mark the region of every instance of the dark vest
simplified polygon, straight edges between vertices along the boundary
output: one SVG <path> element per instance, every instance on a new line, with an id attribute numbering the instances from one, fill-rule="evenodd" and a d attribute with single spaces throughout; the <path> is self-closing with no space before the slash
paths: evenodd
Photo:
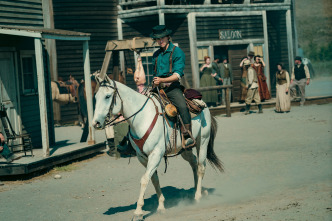
<path id="1" fill-rule="evenodd" d="M 296 66 L 294 68 L 295 79 L 298 80 L 302 80 L 300 79 L 306 78 L 305 69 L 304 71 L 304 66 L 302 63 L 299 68 L 296 64 Z"/>
<path id="2" fill-rule="evenodd" d="M 276 75 L 277 77 L 277 83 L 280 85 L 286 84 L 287 83 L 286 74 L 286 73 L 283 69 L 281 73 L 278 71 Z"/>
<path id="3" fill-rule="evenodd" d="M 227 69 L 224 63 L 223 66 L 224 64 L 224 78 L 229 78 L 230 76 L 229 65 L 227 65 Z"/>

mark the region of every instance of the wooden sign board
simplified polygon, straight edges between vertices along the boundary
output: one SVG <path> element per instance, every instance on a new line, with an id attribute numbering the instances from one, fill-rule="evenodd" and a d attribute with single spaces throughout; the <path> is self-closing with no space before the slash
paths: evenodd
<path id="1" fill-rule="evenodd" d="M 106 47 L 106 51 L 116 51 L 132 49 L 139 49 L 146 48 L 157 47 L 158 46 L 156 42 L 151 38 L 134 38 L 136 39 L 124 40 L 114 40 L 108 41 Z"/>
<path id="2" fill-rule="evenodd" d="M 242 32 L 239 30 L 225 30 L 219 29 L 219 39 L 222 40 L 238 40 L 242 39 Z"/>

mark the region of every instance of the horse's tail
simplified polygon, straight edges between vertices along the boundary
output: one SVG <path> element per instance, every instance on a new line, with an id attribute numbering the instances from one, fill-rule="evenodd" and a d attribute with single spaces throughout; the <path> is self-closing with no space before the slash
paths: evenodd
<path id="1" fill-rule="evenodd" d="M 217 128 L 218 126 L 215 117 L 211 115 L 211 124 L 210 137 L 207 150 L 207 158 L 209 162 L 214 169 L 218 169 L 221 173 L 222 172 L 224 171 L 222 162 L 221 161 L 217 156 L 214 151 L 214 140 L 217 132 Z"/>

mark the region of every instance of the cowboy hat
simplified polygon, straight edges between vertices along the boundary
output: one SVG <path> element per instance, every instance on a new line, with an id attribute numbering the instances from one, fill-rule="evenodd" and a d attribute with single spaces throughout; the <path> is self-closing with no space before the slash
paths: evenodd
<path id="1" fill-rule="evenodd" d="M 294 60 L 297 60 L 302 61 L 302 58 L 300 56 L 296 56 Z"/>
<path id="2" fill-rule="evenodd" d="M 161 38 L 166 37 L 164 36 L 169 36 L 172 32 L 171 30 L 167 29 L 168 28 L 164 25 L 158 25 L 152 28 L 152 34 L 151 32 L 150 37 L 154 39 Z"/>
<path id="3" fill-rule="evenodd" d="M 254 56 L 255 54 L 253 51 L 249 51 L 248 56 Z"/>

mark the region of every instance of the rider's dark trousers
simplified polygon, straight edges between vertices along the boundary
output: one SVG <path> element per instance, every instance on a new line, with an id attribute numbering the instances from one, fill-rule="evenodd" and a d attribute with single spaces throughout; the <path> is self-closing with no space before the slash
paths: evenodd
<path id="1" fill-rule="evenodd" d="M 177 109 L 178 110 L 184 124 L 191 124 L 191 118 L 188 107 L 187 107 L 185 99 L 179 82 L 173 82 L 170 86 L 164 89 L 164 90 L 167 95 L 167 96 Z"/>

